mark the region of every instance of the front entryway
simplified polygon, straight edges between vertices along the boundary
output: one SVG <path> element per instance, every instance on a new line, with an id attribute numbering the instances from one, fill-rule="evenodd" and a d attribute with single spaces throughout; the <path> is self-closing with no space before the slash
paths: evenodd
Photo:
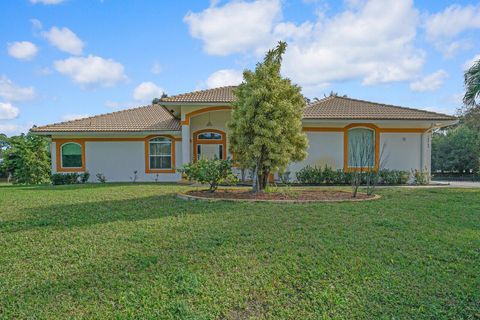
<path id="1" fill-rule="evenodd" d="M 201 159 L 206 159 L 210 160 L 215 158 L 222 159 L 226 159 L 226 135 L 224 131 L 213 129 L 205 129 L 197 131 L 193 134 L 193 157 L 194 161 Z"/>
<path id="2" fill-rule="evenodd" d="M 223 159 L 223 145 L 221 144 L 197 144 L 197 160 L 201 159 L 205 159 L 210 160 L 215 158 L 215 157 L 219 159 Z"/>

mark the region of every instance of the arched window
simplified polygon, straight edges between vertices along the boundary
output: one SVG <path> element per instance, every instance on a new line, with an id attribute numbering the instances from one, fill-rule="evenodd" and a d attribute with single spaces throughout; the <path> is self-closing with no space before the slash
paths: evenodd
<path id="1" fill-rule="evenodd" d="M 356 128 L 348 130 L 348 167 L 353 168 L 373 168 L 375 164 L 375 131 L 371 129 L 363 128 Z"/>
<path id="2" fill-rule="evenodd" d="M 169 169 L 173 169 L 172 158 L 172 140 L 168 138 L 164 137 L 157 137 L 149 140 L 148 150 L 149 162 L 149 169 L 154 170 Z"/>
<path id="3" fill-rule="evenodd" d="M 220 133 L 212 132 L 203 132 L 198 134 L 198 139 L 201 140 L 222 140 L 222 136 Z"/>
<path id="4" fill-rule="evenodd" d="M 61 149 L 61 168 L 82 168 L 83 166 L 82 147 L 79 143 L 72 142 L 62 144 Z"/>

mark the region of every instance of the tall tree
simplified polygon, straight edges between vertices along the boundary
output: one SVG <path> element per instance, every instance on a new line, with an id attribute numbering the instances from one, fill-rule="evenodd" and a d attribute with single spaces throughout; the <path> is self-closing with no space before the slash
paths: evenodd
<path id="1" fill-rule="evenodd" d="M 266 187 L 270 173 L 276 171 L 284 171 L 290 162 L 303 160 L 306 156 L 307 140 L 305 135 L 302 131 L 302 119 L 305 102 L 300 87 L 291 83 L 290 79 L 282 77 L 280 73 L 282 58 L 287 46 L 286 42 L 279 42 L 276 48 L 269 51 L 262 62 L 256 65 L 255 71 L 246 70 L 243 74 L 243 81 L 235 91 L 236 98 L 229 127 L 230 131 L 230 148 L 242 168 L 251 168 L 253 181 L 253 192 L 260 192 Z"/>
<path id="2" fill-rule="evenodd" d="M 464 117 L 465 122 L 468 126 L 476 129 L 480 131 L 480 106 L 479 102 L 480 96 L 480 60 L 478 60 L 465 72 L 464 77 L 464 82 L 466 91 L 463 100 L 465 107 L 462 113 Z"/>
<path id="3" fill-rule="evenodd" d="M 2 162 L 2 166 L 6 172 L 12 175 L 15 183 L 30 184 L 46 183 L 50 181 L 50 154 L 48 148 L 48 142 L 46 138 L 28 133 L 27 135 L 14 136 L 8 139 L 8 144 L 4 153 L 4 158 Z"/>

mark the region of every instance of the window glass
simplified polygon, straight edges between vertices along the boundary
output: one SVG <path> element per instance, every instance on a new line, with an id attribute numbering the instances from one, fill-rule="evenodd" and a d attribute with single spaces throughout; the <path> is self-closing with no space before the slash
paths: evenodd
<path id="1" fill-rule="evenodd" d="M 61 164 L 63 168 L 80 168 L 83 166 L 82 159 L 82 148 L 80 144 L 76 143 L 66 143 L 62 145 L 61 150 L 61 156 L 62 162 Z"/>
<path id="2" fill-rule="evenodd" d="M 374 131 L 369 129 L 363 128 L 356 128 L 348 131 L 348 167 L 373 167 L 375 162 L 375 150 Z"/>
<path id="3" fill-rule="evenodd" d="M 170 139 L 162 137 L 157 137 L 149 141 L 149 163 L 150 169 L 172 169 L 172 143 Z"/>
<path id="4" fill-rule="evenodd" d="M 206 132 L 198 134 L 198 139 L 207 140 L 220 140 L 222 139 L 222 135 L 218 133 L 212 132 Z"/>

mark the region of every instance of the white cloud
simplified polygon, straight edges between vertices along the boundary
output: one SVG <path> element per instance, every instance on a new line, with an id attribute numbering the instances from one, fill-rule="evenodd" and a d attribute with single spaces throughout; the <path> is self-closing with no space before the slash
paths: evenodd
<path id="1" fill-rule="evenodd" d="M 451 57 L 460 49 L 467 49 L 471 47 L 472 43 L 466 39 L 456 40 L 453 39 L 469 29 L 476 29 L 480 28 L 480 4 L 475 6 L 469 5 L 463 7 L 457 4 L 455 4 L 448 7 L 443 11 L 435 14 L 426 15 L 425 26 L 427 40 L 435 45 L 439 50 L 443 52 L 446 57 Z"/>
<path id="2" fill-rule="evenodd" d="M 30 0 L 31 3 L 34 4 L 40 3 L 46 5 L 53 5 L 58 4 L 63 2 L 65 0 Z"/>
<path id="3" fill-rule="evenodd" d="M 152 73 L 157 75 L 158 73 L 159 75 L 162 71 L 162 67 L 159 62 L 155 61 L 152 66 L 151 71 Z"/>
<path id="4" fill-rule="evenodd" d="M 60 50 L 74 55 L 78 55 L 82 54 L 83 49 L 84 45 L 83 41 L 73 32 L 69 29 L 65 27 L 61 28 L 53 27 L 48 31 L 44 31 L 41 33 L 43 37 L 47 39 L 53 46 Z"/>
<path id="5" fill-rule="evenodd" d="M 0 101 L 0 120 L 9 120 L 17 118 L 17 117 L 19 114 L 19 109 L 15 107 L 12 104 L 8 103 L 1 103 Z"/>
<path id="6" fill-rule="evenodd" d="M 238 52 L 246 53 L 257 50 L 260 47 L 270 46 L 272 39 L 271 35 L 275 22 L 279 20 L 281 16 L 281 4 L 279 0 L 259 0 L 251 2 L 239 1 L 230 2 L 221 7 L 215 7 L 216 2 L 212 2 L 212 6 L 199 13 L 190 12 L 184 17 L 184 21 L 188 24 L 190 33 L 192 37 L 202 40 L 204 49 L 207 53 L 215 55 L 226 55 Z"/>
<path id="7" fill-rule="evenodd" d="M 206 82 L 207 87 L 210 88 L 220 87 L 223 86 L 236 85 L 240 84 L 243 80 L 243 75 L 242 71 L 231 69 L 223 69 L 215 72 L 211 74 L 208 78 Z"/>
<path id="8" fill-rule="evenodd" d="M 472 59 L 468 60 L 464 63 L 464 70 L 468 70 L 469 68 L 473 66 L 474 63 L 480 60 L 480 54 L 476 54 L 478 55 L 475 55 Z"/>
<path id="9" fill-rule="evenodd" d="M 161 97 L 164 92 L 164 90 L 152 82 L 143 82 L 135 88 L 133 94 L 133 98 L 138 101 L 149 102 L 154 98 L 158 98 Z"/>
<path id="10" fill-rule="evenodd" d="M 63 60 L 54 61 L 54 66 L 57 71 L 69 77 L 76 83 L 82 85 L 89 85 L 112 86 L 121 81 L 127 79 L 124 73 L 124 69 L 123 65 L 111 59 L 106 59 L 96 56 L 90 55 L 87 57 L 73 57 Z"/>
<path id="11" fill-rule="evenodd" d="M 440 88 L 448 74 L 443 70 L 439 70 L 418 80 L 411 83 L 409 88 L 413 91 L 417 92 L 434 91 Z"/>
<path id="12" fill-rule="evenodd" d="M 457 4 L 455 4 L 448 7 L 442 12 L 431 15 L 427 18 L 425 25 L 427 36 L 429 39 L 452 38 L 466 30 L 473 28 L 480 28 L 480 5 L 475 6 L 471 5 L 463 7 Z"/>
<path id="13" fill-rule="evenodd" d="M 17 101 L 30 100 L 35 97 L 35 89 L 32 87 L 20 87 L 16 85 L 4 75 L 0 77 L 0 97 L 8 101 Z"/>
<path id="14" fill-rule="evenodd" d="M 31 123 L 18 124 L 10 123 L 0 123 L 0 133 L 3 133 L 9 135 L 14 135 L 28 132 L 31 127 L 32 129 L 33 124 Z"/>
<path id="15" fill-rule="evenodd" d="M 27 41 L 22 41 L 18 42 L 8 43 L 7 47 L 8 53 L 11 56 L 17 59 L 25 60 L 29 60 L 33 58 L 37 53 L 38 49 L 35 44 L 32 43 Z"/>
<path id="16" fill-rule="evenodd" d="M 0 123 L 0 133 L 5 133 L 3 134 L 10 133 L 16 133 L 21 131 L 21 127 L 15 124 L 4 124 Z"/>
<path id="17" fill-rule="evenodd" d="M 419 24 L 419 13 L 415 8 L 412 0 L 398 1 L 369 0 L 363 1 L 355 1 L 343 11 L 327 18 L 323 12 L 318 12 L 318 19 L 313 22 L 307 21 L 299 25 L 286 21 L 281 21 L 282 10 L 280 1 L 270 0 L 259 0 L 251 2 L 235 1 L 220 7 L 212 7 L 198 13 L 190 13 L 183 19 L 188 25 L 192 36 L 202 40 L 206 52 L 215 55 L 225 55 L 233 53 L 258 53 L 272 47 L 277 40 L 287 40 L 289 44 L 284 60 L 283 73 L 302 86 L 315 87 L 322 87 L 331 82 L 360 79 L 364 85 L 411 80 L 418 76 L 423 66 L 425 53 L 414 45 L 416 30 Z"/>
<path id="18" fill-rule="evenodd" d="M 292 41 L 284 59 L 284 73 L 303 86 L 322 86 L 334 81 L 343 81 L 357 79 L 361 79 L 364 85 L 410 80 L 420 72 L 424 62 L 424 53 L 416 48 L 413 43 L 416 35 L 416 28 L 419 22 L 419 16 L 411 0 L 394 2 L 378 0 L 369 0 L 360 3 L 353 7 L 328 18 L 321 16 L 313 27 L 309 41 Z"/>
<path id="19" fill-rule="evenodd" d="M 70 121 L 85 118 L 90 117 L 90 115 L 88 114 L 66 114 L 61 117 L 62 121 Z"/>
<path id="20" fill-rule="evenodd" d="M 31 19 L 30 22 L 31 22 L 34 29 L 35 30 L 39 30 L 43 28 L 42 22 L 37 19 Z"/>

